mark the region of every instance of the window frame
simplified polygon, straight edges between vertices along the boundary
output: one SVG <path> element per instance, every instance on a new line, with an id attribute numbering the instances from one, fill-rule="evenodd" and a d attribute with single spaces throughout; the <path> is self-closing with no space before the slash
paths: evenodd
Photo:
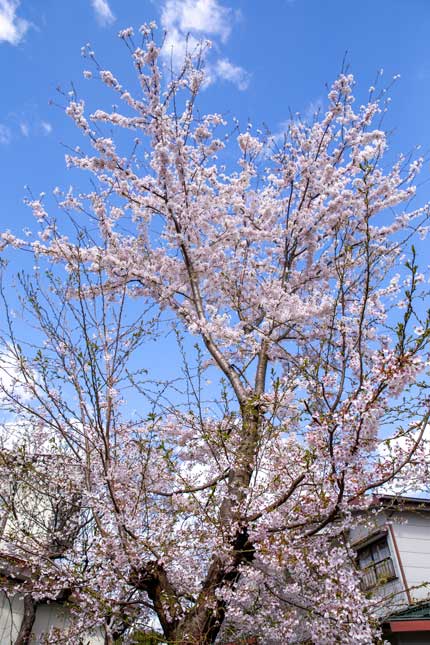
<path id="1" fill-rule="evenodd" d="M 398 578 L 395 567 L 393 554 L 390 545 L 387 533 L 379 534 L 361 546 L 356 551 L 357 568 L 361 574 L 361 580 L 362 586 L 366 591 L 386 584 Z M 368 557 L 364 560 L 362 556 L 368 551 Z"/>

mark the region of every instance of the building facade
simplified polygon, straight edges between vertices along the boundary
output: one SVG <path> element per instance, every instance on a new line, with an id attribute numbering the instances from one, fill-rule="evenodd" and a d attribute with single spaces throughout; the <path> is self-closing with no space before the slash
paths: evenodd
<path id="1" fill-rule="evenodd" d="M 351 532 L 351 542 L 356 554 L 363 589 L 375 600 L 375 612 L 383 624 L 384 637 L 394 645 L 430 645 L 430 501 L 412 497 L 398 497 L 388 495 L 377 498 L 378 505 L 382 505 L 382 510 L 376 514 L 372 527 L 368 523 Z"/>
<path id="2" fill-rule="evenodd" d="M 68 589 L 63 589 L 53 596 L 41 597 L 39 584 L 39 592 L 34 593 L 34 582 L 43 582 L 43 576 L 28 556 L 35 553 L 56 563 L 72 544 L 75 536 L 73 518 L 79 511 L 79 505 L 65 504 L 55 487 L 48 489 L 44 478 L 37 474 L 45 468 L 52 468 L 55 473 L 61 465 L 55 455 L 29 455 L 0 450 L 0 473 L 3 466 L 3 475 L 0 479 L 0 645 L 36 645 L 44 642 L 44 636 L 52 630 L 58 630 L 59 635 L 73 624 L 69 607 L 74 597 Z M 103 645 L 105 640 L 99 629 L 91 633 L 83 633 L 82 642 L 86 645 Z M 58 535 L 67 535 L 67 539 L 60 539 Z"/>

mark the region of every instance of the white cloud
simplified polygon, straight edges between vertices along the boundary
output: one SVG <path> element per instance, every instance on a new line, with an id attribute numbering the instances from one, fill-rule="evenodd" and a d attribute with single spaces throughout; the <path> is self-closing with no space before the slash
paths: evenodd
<path id="1" fill-rule="evenodd" d="M 215 65 L 215 70 L 218 77 L 233 83 L 241 90 L 247 89 L 250 79 L 250 75 L 242 67 L 235 65 L 225 58 L 218 60 Z"/>
<path id="2" fill-rule="evenodd" d="M 378 493 L 383 494 L 408 495 L 418 495 L 424 493 L 428 494 L 430 485 L 428 473 L 430 458 L 430 425 L 426 425 L 422 434 L 420 429 L 395 436 L 381 441 L 378 446 L 379 457 L 381 461 L 391 463 L 396 465 L 405 461 L 409 454 L 414 450 L 413 456 L 406 464 L 400 473 L 392 480 L 383 485 L 378 489 Z M 420 444 L 415 451 L 415 444 L 420 438 Z"/>
<path id="3" fill-rule="evenodd" d="M 168 32 L 176 30 L 184 36 L 189 32 L 197 32 L 200 34 L 210 35 L 220 37 L 223 42 L 227 40 L 231 32 L 233 13 L 231 9 L 221 6 L 217 0 L 167 0 L 164 5 L 161 16 L 161 21 L 162 25 Z"/>
<path id="4" fill-rule="evenodd" d="M 6 42 L 13 45 L 17 45 L 21 41 L 29 27 L 30 23 L 15 14 L 20 3 L 19 0 L 0 0 L 0 42 Z"/>
<path id="5" fill-rule="evenodd" d="M 11 133 L 10 129 L 6 126 L 2 124 L 0 124 L 0 145 L 6 145 L 10 143 L 11 139 Z"/>
<path id="6" fill-rule="evenodd" d="M 184 60 L 186 52 L 192 52 L 198 45 L 198 39 L 188 34 L 184 34 L 176 28 L 172 27 L 167 32 L 162 53 L 163 58 L 168 62 L 172 64 L 175 69 L 180 68 Z"/>
<path id="7" fill-rule="evenodd" d="M 49 122 L 43 121 L 42 120 L 41 125 L 42 129 L 45 134 L 50 134 L 52 131 L 52 126 Z"/>
<path id="8" fill-rule="evenodd" d="M 115 17 L 109 5 L 107 0 L 91 0 L 91 3 L 96 14 L 97 19 L 99 23 L 103 26 L 107 26 L 111 24 L 115 21 Z"/>
<path id="9" fill-rule="evenodd" d="M 29 125 L 25 122 L 21 122 L 20 125 L 20 129 L 23 136 L 28 137 L 29 135 Z"/>
<path id="10" fill-rule="evenodd" d="M 22 366 L 20 362 L 20 356 L 17 356 L 14 350 L 6 346 L 2 345 L 0 348 L 0 405 L 9 400 L 8 395 L 21 399 L 23 401 L 28 401 L 33 398 L 26 385 L 26 374 L 23 375 Z M 37 376 L 34 372 L 35 382 L 37 382 Z M 28 372 L 30 370 L 27 365 Z"/>
<path id="11" fill-rule="evenodd" d="M 223 6 L 216 0 L 165 0 L 161 10 L 161 24 L 167 33 L 162 55 L 167 62 L 177 69 L 182 65 L 186 51 L 192 52 L 201 40 L 209 36 L 213 39 L 219 39 L 223 44 L 229 39 L 237 13 L 230 8 Z M 241 67 L 232 63 L 225 57 L 212 62 L 206 61 L 206 86 L 218 79 L 229 81 L 235 84 L 239 89 L 245 90 L 249 83 L 249 74 Z"/>

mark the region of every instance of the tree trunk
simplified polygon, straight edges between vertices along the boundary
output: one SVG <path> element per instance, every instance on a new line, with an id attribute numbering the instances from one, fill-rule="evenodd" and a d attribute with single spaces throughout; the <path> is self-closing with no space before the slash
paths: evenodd
<path id="1" fill-rule="evenodd" d="M 166 635 L 169 641 L 183 645 L 213 645 L 224 621 L 225 613 L 225 604 L 215 593 L 223 587 L 233 587 L 240 577 L 239 566 L 246 562 L 252 562 L 255 550 L 249 540 L 247 527 L 240 524 L 242 510 L 241 505 L 246 496 L 254 467 L 261 417 L 259 408 L 252 403 L 242 409 L 243 420 L 241 444 L 235 465 L 231 470 L 228 480 L 228 493 L 220 508 L 220 520 L 226 529 L 231 526 L 237 526 L 236 534 L 231 537 L 231 557 L 228 563 L 215 555 L 210 566 L 195 606 L 187 614 L 184 619 L 180 620 Z"/>
<path id="2" fill-rule="evenodd" d="M 140 569 L 135 569 L 131 572 L 129 581 L 135 588 L 146 592 L 153 604 L 165 636 L 168 642 L 184 645 L 210 645 L 215 642 L 223 623 L 225 615 L 225 602 L 217 594 L 223 587 L 230 588 L 234 587 L 240 577 L 239 568 L 241 564 L 252 561 L 254 557 L 254 546 L 250 543 L 247 526 L 242 523 L 243 509 L 242 504 L 246 498 L 255 462 L 261 419 L 261 413 L 258 406 L 251 402 L 242 408 L 242 431 L 241 443 L 234 466 L 231 470 L 227 481 L 228 491 L 220 507 L 219 519 L 230 545 L 230 557 L 222 558 L 214 554 L 199 594 L 194 606 L 184 614 L 175 590 L 171 584 L 162 564 L 153 560 Z"/>
<path id="3" fill-rule="evenodd" d="M 38 604 L 29 593 L 24 596 L 24 611 L 23 618 L 17 638 L 14 645 L 29 645 L 31 641 L 32 630 L 36 616 L 36 612 Z"/>
<path id="4" fill-rule="evenodd" d="M 243 530 L 237 533 L 232 543 L 233 552 L 231 561 L 227 563 L 217 557 L 214 558 L 210 567 L 201 593 L 195 606 L 186 616 L 168 635 L 169 641 L 183 645 L 211 645 L 215 642 L 223 623 L 225 615 L 225 604 L 215 593 L 224 587 L 233 587 L 238 581 L 240 576 L 239 567 L 243 562 L 251 562 L 254 556 L 254 549 L 249 540 L 247 529 Z"/>

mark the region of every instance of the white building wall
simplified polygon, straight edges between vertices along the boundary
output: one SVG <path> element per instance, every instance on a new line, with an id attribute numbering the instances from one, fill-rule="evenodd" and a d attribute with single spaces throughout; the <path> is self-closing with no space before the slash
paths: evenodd
<path id="1" fill-rule="evenodd" d="M 33 627 L 33 633 L 37 636 L 49 632 L 51 627 L 55 627 L 61 630 L 64 629 L 67 624 L 67 611 L 62 607 L 56 604 L 50 604 L 38 607 L 36 614 L 36 618 Z"/>
<path id="2" fill-rule="evenodd" d="M 19 595 L 15 595 L 11 600 L 4 592 L 0 592 L 0 645 L 14 645 L 22 621 L 23 613 L 23 600 Z M 65 607 L 57 603 L 41 605 L 37 608 L 36 617 L 33 627 L 33 641 L 35 645 L 42 642 L 42 635 L 46 633 L 53 627 L 63 630 L 68 625 L 68 613 Z M 104 645 L 104 639 L 101 633 L 93 633 L 91 634 L 86 634 L 84 639 L 85 645 Z"/>
<path id="3" fill-rule="evenodd" d="M 430 513 L 417 511 L 403 512 L 391 518 L 392 526 L 408 588 L 413 602 L 429 599 L 430 593 Z"/>
<path id="4" fill-rule="evenodd" d="M 357 544 L 364 540 L 374 533 L 376 533 L 381 530 L 385 529 L 387 521 L 387 517 L 384 512 L 380 512 L 371 519 L 364 520 L 349 531 L 349 540 L 352 545 Z"/>
<path id="5" fill-rule="evenodd" d="M 11 598 L 7 596 L 4 592 L 0 592 L 0 641 L 1 645 L 14 645 L 22 621 L 23 613 L 23 600 L 18 596 Z"/>
<path id="6" fill-rule="evenodd" d="M 405 589 L 401 568 L 390 530 L 388 530 L 388 524 L 391 520 L 386 512 L 383 511 L 376 514 L 373 518 L 362 525 L 354 528 L 350 533 L 350 542 L 355 546 L 363 545 L 376 539 L 378 535 L 386 535 L 392 561 L 397 578 L 377 587 L 371 588 L 370 592 L 374 598 L 378 599 L 378 603 L 374 610 L 375 615 L 380 618 L 397 611 L 400 611 L 408 606 L 409 602 Z M 430 530 L 430 516 L 428 529 Z"/>

